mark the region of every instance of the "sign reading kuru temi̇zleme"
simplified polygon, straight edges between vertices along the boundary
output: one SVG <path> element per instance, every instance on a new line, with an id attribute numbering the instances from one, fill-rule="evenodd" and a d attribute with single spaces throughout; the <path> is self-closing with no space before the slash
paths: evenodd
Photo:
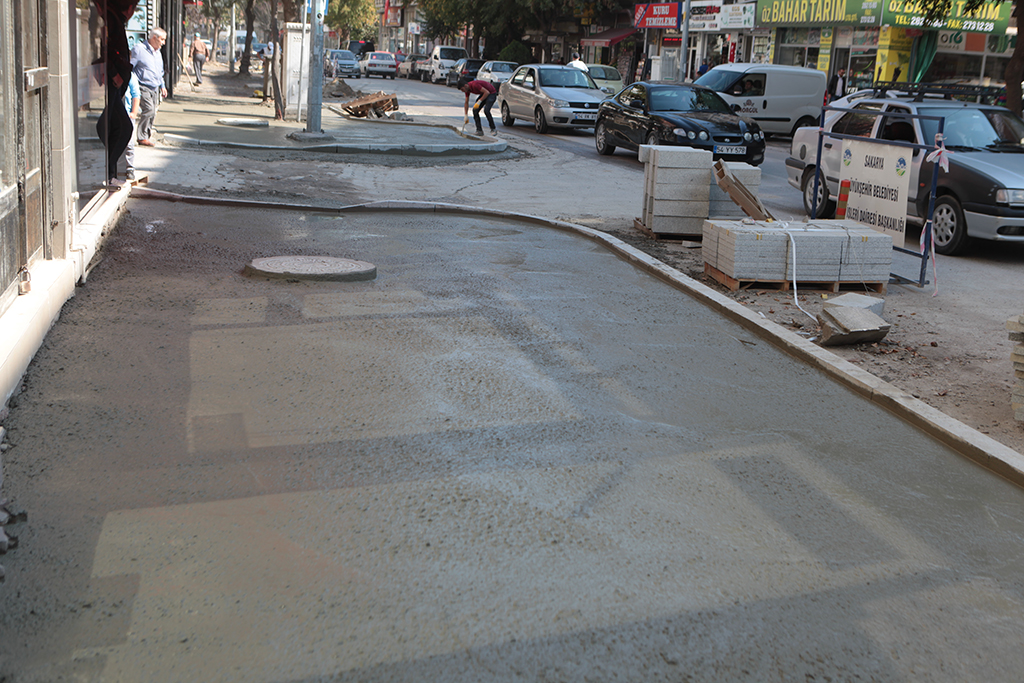
<path id="1" fill-rule="evenodd" d="M 824 26 L 845 25 L 876 27 L 887 25 L 908 28 L 931 28 L 983 33 L 1006 33 L 1013 5 L 1010 1 L 998 2 L 991 0 L 984 2 L 975 12 L 967 13 L 965 0 L 953 0 L 949 16 L 926 27 L 924 19 L 924 8 L 918 0 L 757 0 L 756 23 L 760 26 Z"/>

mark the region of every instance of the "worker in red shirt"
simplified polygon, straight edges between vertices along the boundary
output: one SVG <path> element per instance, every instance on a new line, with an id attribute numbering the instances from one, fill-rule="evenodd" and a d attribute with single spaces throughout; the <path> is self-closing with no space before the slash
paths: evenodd
<path id="1" fill-rule="evenodd" d="M 459 88 L 465 93 L 464 114 L 464 123 L 468 123 L 468 112 L 470 95 L 475 93 L 479 96 L 473 107 L 473 114 L 476 126 L 476 135 L 483 135 L 483 131 L 480 116 L 480 110 L 482 109 L 488 121 L 492 136 L 497 133 L 496 127 L 490 111 L 497 98 L 497 90 L 490 82 L 479 80 L 473 80 Z"/>

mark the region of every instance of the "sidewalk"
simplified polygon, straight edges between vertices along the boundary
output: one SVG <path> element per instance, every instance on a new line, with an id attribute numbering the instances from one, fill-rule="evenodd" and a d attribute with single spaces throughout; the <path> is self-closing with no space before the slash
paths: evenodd
<path id="1" fill-rule="evenodd" d="M 454 126 L 398 121 L 387 119 L 358 119 L 345 115 L 341 109 L 347 99 L 325 96 L 321 124 L 327 139 L 301 139 L 307 125 L 292 118 L 275 121 L 273 105 L 257 97 L 239 94 L 262 87 L 262 76 L 255 75 L 248 79 L 228 72 L 224 65 L 215 64 L 204 76 L 204 83 L 194 88 L 183 78 L 172 97 L 161 104 L 157 120 L 158 139 L 168 145 L 213 145 L 217 146 L 326 151 L 342 153 L 437 154 L 481 154 L 503 152 L 508 143 L 493 138 L 464 135 Z M 227 125 L 228 120 L 252 122 L 250 125 Z"/>

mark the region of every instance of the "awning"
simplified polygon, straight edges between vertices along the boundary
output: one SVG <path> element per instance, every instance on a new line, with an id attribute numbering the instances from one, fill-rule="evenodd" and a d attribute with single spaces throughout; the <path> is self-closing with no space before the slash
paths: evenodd
<path id="1" fill-rule="evenodd" d="M 580 41 L 582 46 L 604 47 L 611 47 L 636 32 L 635 27 L 623 27 L 607 30 L 584 38 Z"/>

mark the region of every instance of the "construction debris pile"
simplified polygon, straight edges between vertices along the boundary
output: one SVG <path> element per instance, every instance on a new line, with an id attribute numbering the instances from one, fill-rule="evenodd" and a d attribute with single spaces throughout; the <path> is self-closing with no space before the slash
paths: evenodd
<path id="1" fill-rule="evenodd" d="M 379 92 L 363 96 L 340 105 L 344 112 L 354 117 L 385 118 L 387 113 L 398 109 L 398 100 L 396 95 Z"/>
<path id="2" fill-rule="evenodd" d="M 1006 327 L 1009 333 L 1009 339 L 1016 343 L 1012 352 L 1012 359 L 1016 381 L 1013 387 L 1011 397 L 1011 403 L 1016 421 L 1024 422 L 1024 315 L 1020 315 L 1007 320 Z"/>

